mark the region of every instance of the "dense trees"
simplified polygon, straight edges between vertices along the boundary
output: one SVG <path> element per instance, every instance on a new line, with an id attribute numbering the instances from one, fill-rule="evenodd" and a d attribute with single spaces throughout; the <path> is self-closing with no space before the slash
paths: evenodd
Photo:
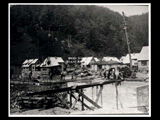
<path id="1" fill-rule="evenodd" d="M 53 56 L 60 56 L 64 57 L 71 56 L 91 56 L 91 55 L 100 57 L 103 56 L 113 56 L 120 57 L 127 53 L 127 48 L 126 41 L 123 29 L 123 20 L 122 16 L 118 13 L 105 8 L 99 6 L 89 5 L 63 5 L 51 5 L 53 6 L 45 5 L 16 5 L 10 7 L 10 40 L 11 62 L 15 61 L 15 58 L 20 63 L 24 61 L 24 59 L 29 58 Z M 142 46 L 148 45 L 148 12 L 147 14 L 132 16 L 127 18 L 127 23 L 129 39 L 130 40 L 131 52 L 140 52 Z M 71 45 L 68 45 L 68 36 L 71 35 Z"/>

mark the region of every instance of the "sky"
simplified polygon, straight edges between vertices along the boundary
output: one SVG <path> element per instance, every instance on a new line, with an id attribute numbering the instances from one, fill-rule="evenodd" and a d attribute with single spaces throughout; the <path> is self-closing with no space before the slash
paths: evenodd
<path id="1" fill-rule="evenodd" d="M 109 8 L 110 9 L 116 12 L 119 12 L 122 16 L 122 11 L 124 12 L 126 16 L 137 15 L 141 15 L 139 14 L 145 13 L 150 11 L 150 6 L 152 6 L 148 3 L 77 3 L 79 4 L 75 3 L 22 3 L 24 4 L 20 3 L 12 3 L 9 5 L 17 5 L 15 4 L 19 5 L 17 4 L 22 5 L 98 5 Z"/>
<path id="2" fill-rule="evenodd" d="M 143 13 L 149 12 L 149 5 L 103 5 L 101 6 L 106 7 L 110 9 L 111 10 L 115 11 L 116 12 L 120 12 L 118 13 L 122 14 L 122 10 L 124 12 L 126 16 L 137 15 L 139 15 Z"/>

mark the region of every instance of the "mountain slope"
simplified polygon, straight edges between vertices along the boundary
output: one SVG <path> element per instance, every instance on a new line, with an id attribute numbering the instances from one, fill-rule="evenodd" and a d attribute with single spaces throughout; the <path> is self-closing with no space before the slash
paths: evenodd
<path id="1" fill-rule="evenodd" d="M 68 56 L 95 56 L 99 57 L 106 56 L 113 56 L 120 57 L 128 52 L 127 50 L 127 46 L 123 28 L 123 18 L 119 13 L 111 11 L 110 9 L 92 5 L 79 5 L 81 6 L 73 5 L 51 5 L 53 6 L 45 5 L 44 6 L 38 5 L 35 6 L 31 5 L 17 5 L 11 7 L 10 12 L 10 48 L 11 64 L 21 64 L 25 59 L 30 58 L 40 58 L 50 56 L 62 56 L 64 59 Z M 131 52 L 140 52 L 143 45 L 148 45 L 148 13 L 138 16 L 132 16 L 126 18 L 128 25 L 128 31 L 131 49 Z M 71 41 L 71 45 L 68 45 L 68 40 L 70 36 Z"/>

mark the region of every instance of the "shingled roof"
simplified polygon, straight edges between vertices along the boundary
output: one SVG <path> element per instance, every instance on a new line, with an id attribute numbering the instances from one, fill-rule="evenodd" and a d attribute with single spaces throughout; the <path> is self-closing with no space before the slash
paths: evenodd
<path id="1" fill-rule="evenodd" d="M 41 67 L 52 67 L 60 65 L 59 63 L 63 63 L 64 62 L 62 58 L 60 57 L 47 57 L 40 66 Z"/>
<path id="2" fill-rule="evenodd" d="M 22 63 L 22 67 L 29 67 L 31 64 L 35 64 L 38 60 L 38 58 L 34 59 L 27 59 Z"/>

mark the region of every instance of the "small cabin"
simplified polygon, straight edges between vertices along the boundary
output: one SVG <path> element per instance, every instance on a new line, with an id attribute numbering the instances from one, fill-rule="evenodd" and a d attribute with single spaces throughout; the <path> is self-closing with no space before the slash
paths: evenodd
<path id="1" fill-rule="evenodd" d="M 107 56 L 109 57 L 104 57 L 99 61 L 97 62 L 98 70 L 104 69 L 109 70 L 111 68 L 116 68 L 121 66 L 122 64 L 118 58 L 117 57 L 113 57 Z"/>
<path id="2" fill-rule="evenodd" d="M 98 58 L 94 57 L 83 57 L 81 61 L 81 68 L 87 68 L 92 71 L 97 71 L 97 67 L 96 62 L 99 61 Z"/>
<path id="3" fill-rule="evenodd" d="M 55 75 L 59 75 L 61 72 L 62 71 L 64 70 L 64 62 L 62 58 L 60 57 L 47 57 L 40 66 L 41 68 L 41 77 L 45 79 L 53 79 L 51 78 Z"/>
<path id="4" fill-rule="evenodd" d="M 36 74 L 36 72 L 40 71 L 40 62 L 38 58 L 35 59 L 26 59 L 22 64 L 22 77 L 28 77 L 30 72 L 32 72 L 32 76 L 34 77 L 38 76 L 34 74 Z"/>
<path id="5" fill-rule="evenodd" d="M 139 53 L 132 53 L 131 55 L 132 69 L 133 69 L 137 70 L 138 68 L 138 59 Z M 121 63 L 122 61 L 124 65 L 130 66 L 129 54 L 125 55 L 127 56 L 122 56 L 120 59 Z"/>

